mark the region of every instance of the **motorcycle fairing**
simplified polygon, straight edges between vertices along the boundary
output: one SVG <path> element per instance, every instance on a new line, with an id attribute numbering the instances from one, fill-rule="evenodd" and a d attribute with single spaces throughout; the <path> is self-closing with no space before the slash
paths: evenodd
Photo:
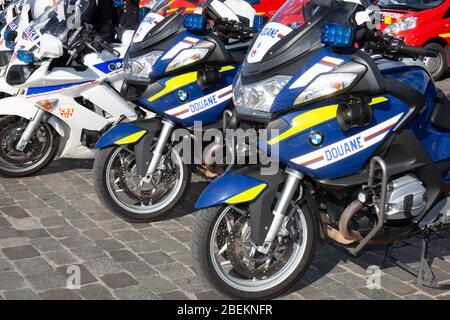
<path id="1" fill-rule="evenodd" d="M 79 89 L 87 86 L 94 85 L 98 84 L 100 81 L 105 79 L 105 78 L 113 76 L 123 72 L 123 58 L 120 58 L 108 61 L 107 61 L 93 65 L 94 68 L 98 70 L 99 73 L 92 73 L 92 80 L 80 82 L 69 83 L 65 84 L 61 84 L 50 86 L 37 87 L 33 87 L 27 88 L 25 95 L 28 98 L 34 98 L 44 96 L 49 94 L 53 94 L 65 92 L 65 91 Z"/>
<path id="2" fill-rule="evenodd" d="M 333 72 L 353 59 L 350 56 L 337 54 L 328 48 L 321 49 L 307 61 L 286 85 L 276 97 L 272 105 L 270 112 L 274 113 L 283 111 L 287 108 L 285 107 L 294 105 L 294 102 L 300 93 L 305 90 L 306 87 L 321 75 Z"/>
<path id="3" fill-rule="evenodd" d="M 220 118 L 220 114 L 229 106 L 232 96 L 232 84 L 237 70 L 236 66 L 231 65 L 223 67 L 219 71 L 222 78 L 221 82 L 218 86 L 202 89 L 197 82 L 198 75 L 197 71 L 188 72 L 174 77 L 169 77 L 161 79 L 157 83 L 150 86 L 150 90 L 138 101 L 140 105 L 163 117 L 168 118 L 180 125 L 186 127 L 193 127 L 196 121 L 201 121 L 203 125 L 208 125 L 215 122 Z"/>
<path id="4" fill-rule="evenodd" d="M 183 50 L 192 49 L 196 48 L 197 45 L 204 44 L 205 37 L 200 35 L 195 35 L 187 31 L 185 31 L 175 37 L 171 43 L 165 47 L 163 53 L 153 66 L 153 68 L 149 76 L 152 79 L 158 79 L 166 74 L 166 70 L 168 66 Z M 157 44 L 154 48 L 154 50 L 158 50 Z M 179 72 L 178 68 L 175 72 Z M 203 59 L 205 59 L 209 56 L 207 56 Z"/>

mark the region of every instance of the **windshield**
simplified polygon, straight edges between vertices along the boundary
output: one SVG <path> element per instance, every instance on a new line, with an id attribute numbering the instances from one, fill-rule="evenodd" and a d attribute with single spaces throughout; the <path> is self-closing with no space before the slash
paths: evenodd
<path id="1" fill-rule="evenodd" d="M 185 9 L 184 13 L 188 13 L 197 12 L 197 10 L 202 10 L 202 8 L 206 2 L 205 0 L 161 0 L 153 6 L 151 12 L 147 14 L 143 20 L 135 33 L 133 37 L 133 43 L 141 42 L 145 39 L 158 23 L 159 23 L 165 18 L 182 8 Z"/>
<path id="2" fill-rule="evenodd" d="M 441 5 L 446 0 L 381 0 L 376 4 L 382 8 L 401 9 L 406 9 L 424 10 L 434 8 Z"/>
<path id="3" fill-rule="evenodd" d="M 53 6 L 49 6 L 44 12 L 44 13 L 31 23 L 26 29 L 24 33 L 24 38 L 34 43 L 35 47 L 39 47 L 41 37 L 45 34 L 49 34 L 59 39 L 63 43 L 67 42 L 69 31 L 77 29 L 81 27 L 81 18 L 89 3 L 89 0 L 57 0 Z"/>
<path id="4" fill-rule="evenodd" d="M 336 2 L 332 7 L 321 7 L 316 5 L 314 1 L 308 0 L 288 0 L 272 18 L 266 26 L 261 31 L 247 57 L 246 62 L 251 64 L 260 62 L 266 59 L 271 59 L 277 56 L 278 64 L 284 63 L 299 56 L 308 51 L 316 48 L 321 45 L 321 37 L 322 27 L 325 22 L 348 24 L 350 18 L 359 4 L 349 1 Z M 273 54 L 268 54 L 270 50 Z"/>
<path id="5" fill-rule="evenodd" d="M 311 1 L 307 0 L 288 0 L 272 18 L 271 21 L 273 23 L 279 23 L 289 27 L 292 29 L 298 29 L 306 23 L 311 19 L 310 15 L 306 13 L 308 9 L 311 5 Z"/>

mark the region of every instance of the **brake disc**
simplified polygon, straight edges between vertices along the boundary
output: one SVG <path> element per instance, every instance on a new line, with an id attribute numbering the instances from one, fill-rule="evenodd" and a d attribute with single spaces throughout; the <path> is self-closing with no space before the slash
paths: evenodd
<path id="1" fill-rule="evenodd" d="M 151 182 L 148 184 L 140 185 L 141 177 L 137 174 L 136 167 L 136 161 L 130 154 L 120 165 L 120 169 L 114 173 L 114 178 L 119 180 L 118 185 L 128 197 L 136 201 L 144 203 L 150 203 L 160 198 L 173 186 L 175 179 L 172 173 L 165 170 L 157 170 L 153 175 Z"/>
<path id="2" fill-rule="evenodd" d="M 23 152 L 16 149 L 15 147 L 27 125 L 26 123 L 22 123 L 19 125 L 16 123 L 8 125 L 0 131 L 0 158 L 12 164 L 17 165 L 22 165 L 31 162 L 37 158 L 45 145 L 46 138 L 42 139 L 40 135 L 45 135 L 45 131 L 39 131 L 33 135 L 32 140 L 28 143 L 26 148 Z"/>
<path id="3" fill-rule="evenodd" d="M 238 273 L 250 278 L 264 278 L 269 277 L 278 271 L 290 257 L 293 247 L 293 240 L 288 237 L 275 240 L 271 249 L 267 255 L 258 252 L 251 239 L 251 230 L 249 222 L 249 216 L 247 215 L 239 218 L 233 226 L 228 238 L 228 253 L 230 262 Z"/>

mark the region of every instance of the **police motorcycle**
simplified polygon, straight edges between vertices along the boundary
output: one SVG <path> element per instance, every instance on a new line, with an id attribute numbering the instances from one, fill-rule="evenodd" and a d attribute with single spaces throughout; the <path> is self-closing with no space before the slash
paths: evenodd
<path id="1" fill-rule="evenodd" d="M 162 1 L 147 15 L 137 30 L 125 60 L 125 81 L 122 91 L 123 95 L 156 114 L 156 118 L 134 122 L 124 122 L 108 131 L 97 143 L 98 151 L 94 165 L 95 186 L 100 198 L 106 206 L 128 221 L 144 222 L 149 221 L 169 210 L 180 201 L 190 181 L 191 170 L 198 169 L 206 175 L 224 171 L 220 166 L 199 164 L 192 166 L 182 159 L 187 155 L 175 148 L 177 144 L 170 135 L 182 127 L 189 138 L 200 128 L 196 124 L 200 122 L 203 129 L 221 129 L 229 123 L 232 94 L 232 83 L 238 67 L 244 58 L 253 35 L 255 22 L 262 21 L 248 3 L 242 0 L 220 0 L 197 1 L 184 1 L 184 7 L 170 6 L 175 1 Z M 214 143 L 208 147 L 207 158 L 223 145 Z"/>
<path id="2" fill-rule="evenodd" d="M 48 6 L 44 13 L 32 22 L 18 38 L 13 56 L 9 64 L 5 78 L 8 84 L 20 90 L 20 95 L 0 99 L 0 175 L 8 177 L 18 177 L 36 173 L 47 165 L 54 157 L 87 159 L 94 158 L 95 151 L 91 149 L 102 132 L 119 120 L 125 118 L 133 120 L 146 118 L 146 112 L 123 98 L 119 93 L 123 82 L 123 58 L 127 49 L 133 33 L 124 34 L 122 44 L 108 45 L 97 36 L 84 28 L 78 20 L 86 7 L 85 0 L 57 0 L 52 6 Z"/>
<path id="3" fill-rule="evenodd" d="M 288 0 L 260 33 L 242 67 L 234 87 L 234 102 L 240 125 L 270 129 L 267 137 L 258 139 L 258 148 L 280 162 L 277 174 L 266 175 L 260 166 L 237 167 L 228 171 L 208 186 L 195 204 L 201 210 L 193 229 L 193 251 L 197 270 L 225 293 L 240 298 L 272 298 L 284 292 L 299 280 L 310 265 L 319 235 L 355 256 L 370 243 L 387 243 L 386 262 L 393 263 L 391 243 L 420 234 L 424 240 L 417 283 L 438 288 L 446 288 L 435 280 L 427 260 L 427 246 L 431 235 L 450 225 L 450 148 L 450 104 L 443 93 L 436 88 L 429 74 L 423 67 L 406 65 L 400 60 L 404 57 L 436 56 L 435 51 L 420 47 L 407 47 L 403 41 L 370 29 L 366 22 L 370 14 L 361 1 L 311 0 Z M 371 50 L 371 55 L 360 50 L 362 46 Z M 376 52 L 382 59 L 372 60 Z"/>
<path id="4" fill-rule="evenodd" d="M 15 88 L 7 84 L 4 77 L 8 64 L 11 59 L 13 53 L 17 35 L 21 33 L 30 22 L 30 20 L 41 5 L 46 2 L 45 0 L 38 3 L 36 0 L 14 0 L 4 7 L 4 8 L 0 13 L 0 98 L 17 94 L 18 90 Z"/>

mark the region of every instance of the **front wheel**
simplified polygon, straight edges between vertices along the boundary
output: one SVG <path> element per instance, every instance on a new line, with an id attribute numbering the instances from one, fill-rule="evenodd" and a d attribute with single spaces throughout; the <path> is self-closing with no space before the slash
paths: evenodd
<path id="1" fill-rule="evenodd" d="M 98 196 L 105 206 L 125 220 L 131 222 L 150 222 L 172 208 L 180 201 L 184 194 L 191 177 L 191 172 L 188 165 L 184 164 L 180 155 L 176 151 L 166 153 L 162 158 L 150 183 L 143 183 L 140 175 L 137 175 L 136 158 L 133 146 L 125 145 L 101 150 L 97 152 L 94 164 L 94 183 Z"/>
<path id="2" fill-rule="evenodd" d="M 30 175 L 39 171 L 49 164 L 55 157 L 59 147 L 59 136 L 51 126 L 47 123 L 42 124 L 34 133 L 31 140 L 23 151 L 17 150 L 16 146 L 28 124 L 28 120 L 14 116 L 5 116 L 0 119 L 0 176 L 7 177 L 21 177 Z"/>
<path id="3" fill-rule="evenodd" d="M 234 297 L 245 299 L 265 299 L 275 297 L 285 292 L 298 281 L 310 265 L 315 249 L 317 230 L 317 224 L 312 211 L 307 204 L 292 206 L 290 216 L 285 222 L 285 227 L 291 232 L 278 235 L 271 249 L 267 255 L 261 253 L 256 250 L 256 246 L 251 239 L 251 228 L 249 216 L 241 207 L 238 211 L 234 206 L 213 207 L 202 211 L 196 220 L 193 231 L 193 253 L 197 271 L 208 279 L 221 291 Z"/>

